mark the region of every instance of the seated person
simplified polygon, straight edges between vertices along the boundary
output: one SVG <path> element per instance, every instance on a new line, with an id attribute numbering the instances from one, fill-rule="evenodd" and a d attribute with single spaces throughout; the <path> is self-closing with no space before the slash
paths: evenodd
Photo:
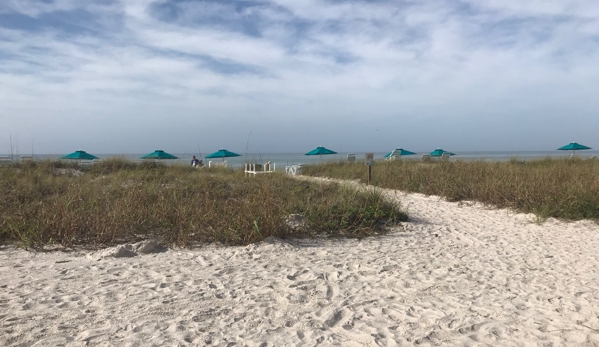
<path id="1" fill-rule="evenodd" d="M 192 167 L 196 167 L 200 166 L 200 162 L 202 162 L 195 157 L 197 156 L 193 156 L 192 160 L 191 161 L 191 165 Z"/>

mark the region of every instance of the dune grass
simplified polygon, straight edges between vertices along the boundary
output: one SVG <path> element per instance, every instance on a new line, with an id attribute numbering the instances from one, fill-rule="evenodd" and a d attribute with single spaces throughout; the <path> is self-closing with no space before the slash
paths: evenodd
<path id="1" fill-rule="evenodd" d="M 460 201 L 471 200 L 502 208 L 508 208 L 527 213 L 533 213 L 542 219 L 553 217 L 568 220 L 590 219 L 599 220 L 599 160 L 574 158 L 554 159 L 547 158 L 542 160 L 525 161 L 513 160 L 506 162 L 486 162 L 482 161 L 466 162 L 458 161 L 425 163 L 415 160 L 400 160 L 388 162 L 377 162 L 373 168 L 372 184 L 375 186 L 444 197 L 450 201 Z M 304 167 L 302 172 L 306 175 L 365 181 L 367 181 L 367 167 L 362 163 L 349 163 L 338 162 Z"/>
<path id="2" fill-rule="evenodd" d="M 220 242 L 230 245 L 243 245 L 262 240 L 268 236 L 287 237 L 311 237 L 322 234 L 355 237 L 361 237 L 384 232 L 386 223 L 395 223 L 407 219 L 406 215 L 376 192 L 361 192 L 336 184 L 321 184 L 293 179 L 279 173 L 246 178 L 242 171 L 229 169 L 195 169 L 178 165 L 168 166 L 153 162 L 136 163 L 117 158 L 103 161 L 79 170 L 75 164 L 51 161 L 26 163 L 0 168 L 0 190 L 3 194 L 0 204 L 0 242 L 17 242 L 26 247 L 39 248 L 48 245 L 103 247 L 119 243 L 155 238 L 165 243 L 185 246 L 197 243 Z M 302 214 L 309 228 L 292 228 L 285 223 L 285 217 L 291 214 Z"/>

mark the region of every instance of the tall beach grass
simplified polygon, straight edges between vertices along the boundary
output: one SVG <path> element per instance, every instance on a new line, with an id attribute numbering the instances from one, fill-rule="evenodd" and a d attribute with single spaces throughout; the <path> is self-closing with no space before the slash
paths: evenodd
<path id="1" fill-rule="evenodd" d="M 457 161 L 424 163 L 416 160 L 401 160 L 386 162 L 377 162 L 373 168 L 372 184 L 381 187 L 444 197 L 450 201 L 460 201 L 471 200 L 502 208 L 510 208 L 520 212 L 533 213 L 542 218 L 554 217 L 569 220 L 590 219 L 599 220 L 599 160 L 574 158 L 554 159 L 547 158 L 542 160 L 527 161 L 489 162 L 480 161 L 468 162 Z M 348 163 L 338 162 L 304 167 L 303 171 L 305 175 L 329 177 L 343 179 L 367 181 L 367 167 L 362 163 Z"/>
<path id="2" fill-rule="evenodd" d="M 99 162 L 89 167 L 79 169 L 76 164 L 51 161 L 26 163 L 0 168 L 0 190 L 3 194 L 0 204 L 0 242 L 18 242 L 26 247 L 40 247 L 51 244 L 66 246 L 82 245 L 99 247 L 151 238 L 183 246 L 196 243 L 217 242 L 233 245 L 243 245 L 262 240 L 268 236 L 287 237 L 312 237 L 320 234 L 359 237 L 385 231 L 384 223 L 394 223 L 408 219 L 406 215 L 376 192 L 361 192 L 336 184 L 322 184 L 297 180 L 278 173 L 245 178 L 243 171 L 228 169 L 197 169 L 181 166 L 167 166 L 153 162 L 135 163 L 119 158 Z M 299 214 L 305 217 L 306 228 L 292 228 L 285 220 L 290 214 Z"/>

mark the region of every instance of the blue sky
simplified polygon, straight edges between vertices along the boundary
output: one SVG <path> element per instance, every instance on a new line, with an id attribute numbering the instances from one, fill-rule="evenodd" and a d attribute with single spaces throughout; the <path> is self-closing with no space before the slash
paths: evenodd
<path id="1" fill-rule="evenodd" d="M 234 151 L 267 152 L 307 152 L 320 144 L 338 151 L 385 151 L 397 147 L 426 152 L 439 147 L 452 151 L 551 150 L 574 140 L 599 149 L 599 3 L 595 0 L 424 0 L 402 1 L 370 0 L 274 0 L 252 1 L 214 0 L 124 0 L 81 1 L 77 0 L 3 0 L 0 4 L 0 153 L 8 153 L 11 135 L 24 153 L 33 146 L 37 153 L 64 153 L 81 148 L 93 153 L 145 153 L 159 148 L 170 152 L 213 151 L 223 147 Z"/>

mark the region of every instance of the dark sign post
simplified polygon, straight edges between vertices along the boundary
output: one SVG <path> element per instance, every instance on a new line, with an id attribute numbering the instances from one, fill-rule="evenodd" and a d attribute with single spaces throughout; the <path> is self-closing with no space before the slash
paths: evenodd
<path id="1" fill-rule="evenodd" d="M 365 159 L 365 163 L 368 167 L 368 185 L 370 185 L 372 174 L 372 167 L 374 163 L 374 153 L 366 153 Z"/>

